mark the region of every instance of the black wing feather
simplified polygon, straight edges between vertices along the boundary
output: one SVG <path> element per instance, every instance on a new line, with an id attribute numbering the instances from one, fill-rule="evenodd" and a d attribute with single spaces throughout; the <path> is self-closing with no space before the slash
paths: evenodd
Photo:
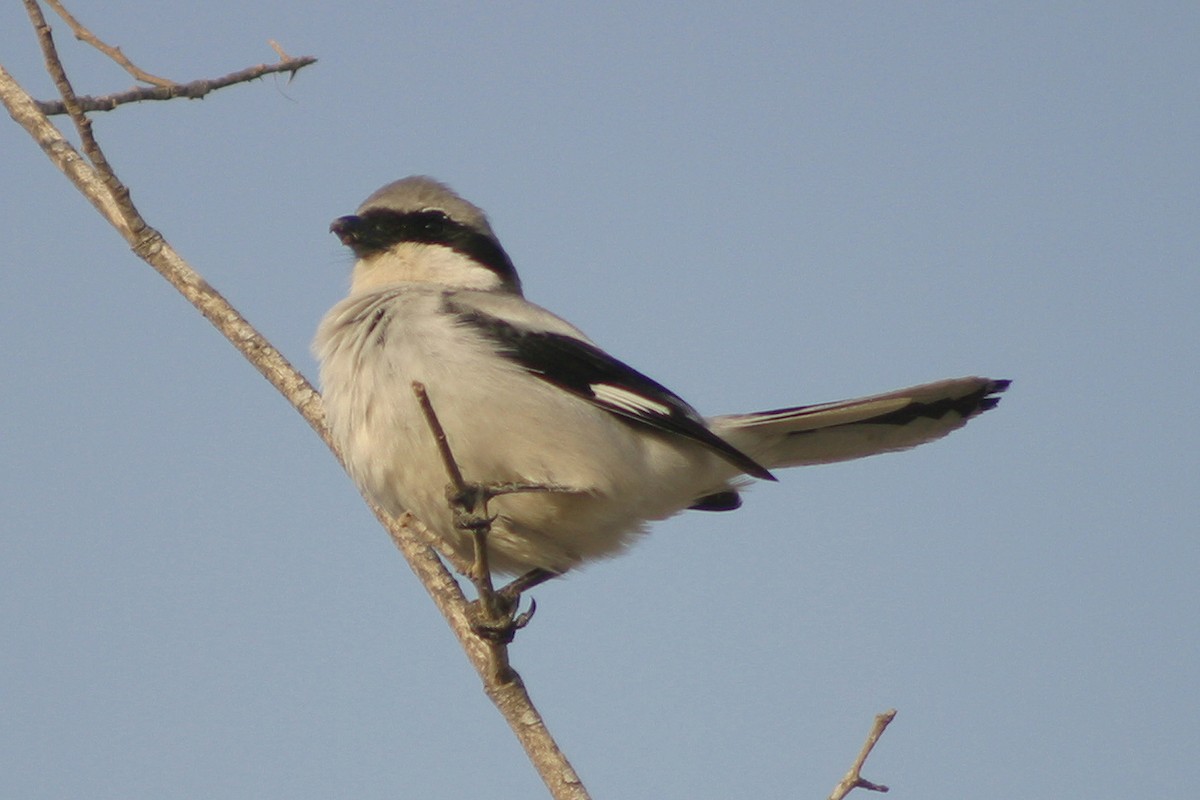
<path id="1" fill-rule="evenodd" d="M 768 470 L 712 432 L 694 409 L 667 388 L 588 343 L 567 335 L 519 328 L 501 319 L 448 302 L 446 307 L 463 323 L 469 325 L 498 345 L 499 352 L 542 379 L 619 417 L 663 431 L 689 438 L 706 446 L 747 474 L 762 479 L 775 480 Z"/>

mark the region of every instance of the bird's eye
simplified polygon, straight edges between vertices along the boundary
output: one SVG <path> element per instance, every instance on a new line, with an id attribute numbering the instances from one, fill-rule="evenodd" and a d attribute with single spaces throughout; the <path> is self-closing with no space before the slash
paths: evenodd
<path id="1" fill-rule="evenodd" d="M 428 234 L 439 235 L 445 232 L 449 221 L 447 217 L 443 212 L 437 211 L 427 211 L 423 223 L 423 227 Z"/>

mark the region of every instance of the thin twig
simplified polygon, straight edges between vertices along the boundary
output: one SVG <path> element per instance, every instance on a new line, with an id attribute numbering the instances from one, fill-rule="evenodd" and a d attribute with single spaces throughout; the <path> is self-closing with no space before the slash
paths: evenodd
<path id="1" fill-rule="evenodd" d="M 236 84 L 248 82 L 275 73 L 296 73 L 301 69 L 317 62 L 317 58 L 310 56 L 302 56 L 271 64 L 262 64 L 246 68 L 218 78 L 196 80 L 186 83 L 178 83 L 167 86 L 136 87 L 126 91 L 97 97 L 85 96 L 77 98 L 80 109 L 85 112 L 109 111 L 126 104 L 148 101 L 163 101 L 177 98 L 200 99 L 213 91 Z M 38 101 L 38 107 L 45 115 L 52 116 L 65 113 L 66 109 L 62 101 Z"/>
<path id="2" fill-rule="evenodd" d="M 488 517 L 487 504 L 490 500 L 503 495 L 526 493 L 571 493 L 576 491 L 564 485 L 518 481 L 478 484 L 465 481 L 425 386 L 420 381 L 413 381 L 411 385 L 427 424 L 433 434 L 439 454 L 450 481 L 448 496 L 454 510 L 466 519 L 460 520 L 460 527 L 466 528 L 475 534 L 476 547 L 474 564 L 472 569 L 459 571 L 472 576 L 487 594 L 489 604 L 496 593 L 492 583 L 487 551 L 483 544 L 486 540 L 492 520 Z M 536 569 L 505 587 L 508 595 L 519 594 L 521 585 L 529 589 L 556 574 L 547 570 Z"/>
<path id="3" fill-rule="evenodd" d="M 109 45 L 102 41 L 91 31 L 74 17 L 62 4 L 59 0 L 44 0 L 68 25 L 77 39 L 91 45 L 109 57 L 124 69 L 137 80 L 159 86 L 171 86 L 174 81 L 151 74 L 134 65 L 124 54 L 119 47 Z"/>
<path id="4" fill-rule="evenodd" d="M 487 494 L 478 486 L 474 491 L 466 482 L 450 447 L 447 437 L 425 388 L 421 382 L 413 381 L 411 386 L 427 424 L 433 433 L 439 454 L 450 481 L 447 498 L 457 515 L 475 514 L 477 504 L 482 514 L 473 519 L 474 525 L 461 525 L 473 535 L 475 560 L 463 573 L 469 576 L 476 586 L 486 617 L 492 618 L 496 617 L 495 596 L 487 555 L 486 539 L 490 529 L 490 521 L 487 517 Z"/>
<path id="5" fill-rule="evenodd" d="M 468 485 L 454 456 L 445 433 L 424 385 L 418 381 L 413 381 L 411 386 L 427 424 L 433 433 L 439 454 L 450 481 L 447 498 L 461 525 L 471 535 L 474 544 L 475 560 L 468 574 L 476 587 L 484 619 L 488 623 L 496 621 L 499 616 L 488 558 L 487 542 L 491 521 L 487 515 L 488 494 L 483 487 Z M 506 642 L 500 641 L 493 650 L 496 658 L 496 675 L 502 675 L 511 669 L 508 665 Z M 470 514 L 470 523 L 464 520 Z"/>
<path id="6" fill-rule="evenodd" d="M 867 758 L 882 735 L 897 713 L 896 709 L 891 709 L 876 716 L 871 730 L 863 747 L 848 772 L 836 786 L 830 795 L 828 800 L 841 800 L 857 787 L 873 791 L 886 793 L 890 790 L 886 785 L 876 784 L 862 778 L 861 771 Z"/>
<path id="7" fill-rule="evenodd" d="M 492 485 L 466 482 L 424 384 L 414 380 L 411 385 L 427 424 L 433 434 L 444 467 L 450 480 L 446 495 L 457 528 L 472 539 L 475 560 L 466 573 L 475 586 L 478 596 L 477 607 L 480 615 L 475 631 L 492 645 L 493 673 L 497 680 L 509 680 L 515 674 L 510 665 L 507 647 L 516 631 L 524 627 L 532 617 L 536 604 L 525 614 L 517 615 L 519 595 L 510 602 L 503 602 L 494 587 L 489 560 L 488 541 L 493 520 L 488 511 L 488 502 L 497 495 L 519 492 L 525 484 Z"/>
<path id="8" fill-rule="evenodd" d="M 72 86 L 67 76 L 57 52 L 50 27 L 47 23 L 36 0 L 24 0 L 25 8 L 37 35 L 47 69 L 60 93 L 64 106 L 79 134 L 84 152 L 94 165 L 114 196 L 120 201 L 128 192 L 116 177 L 94 137 L 90 121 L 80 108 Z M 128 226 L 131 220 L 125 220 Z"/>
<path id="9" fill-rule="evenodd" d="M 436 444 L 445 469 L 456 492 L 461 494 L 467 491 L 467 487 L 457 461 L 454 457 L 450 447 L 444 430 L 430 400 L 425 386 L 420 382 L 414 381 L 411 385 L 427 423 L 434 435 Z"/>

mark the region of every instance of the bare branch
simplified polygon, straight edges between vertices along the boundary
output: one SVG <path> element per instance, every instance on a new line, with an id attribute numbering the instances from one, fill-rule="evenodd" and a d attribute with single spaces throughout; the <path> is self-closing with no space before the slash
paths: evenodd
<path id="1" fill-rule="evenodd" d="M 44 0 L 68 25 L 77 39 L 91 45 L 109 57 L 128 72 L 137 80 L 159 86 L 171 86 L 176 82 L 149 73 L 134 65 L 123 53 L 120 48 L 106 44 L 68 12 L 59 0 Z"/>
<path id="2" fill-rule="evenodd" d="M 486 694 L 504 717 L 555 800 L 589 800 L 590 796 L 565 754 L 561 751 L 529 695 L 519 674 L 509 667 L 503 680 L 496 678 L 492 644 L 476 634 L 474 619 L 459 586 L 420 533 L 421 523 L 409 514 L 394 520 L 372 503 L 372 508 L 445 618 L 481 679 Z"/>
<path id="3" fill-rule="evenodd" d="M 283 394 L 340 459 L 325 422 L 320 396 L 304 377 L 213 288 L 181 258 L 158 232 L 146 224 L 134 207 L 124 186 L 114 176 L 76 99 L 56 54 L 48 26 L 33 0 L 25 3 L 43 46 L 47 66 L 63 95 L 63 106 L 72 116 L 89 152 L 86 160 L 49 121 L 35 100 L 0 65 L 0 100 L 17 123 L 24 127 L 52 161 L 114 227 L 138 255 L 163 276 L 196 308 Z M 588 800 L 586 789 L 550 734 L 517 673 L 507 669 L 504 681 L 496 680 L 491 646 L 475 633 L 467 599 L 428 542 L 430 537 L 419 533 L 421 525 L 408 515 L 396 521 L 371 503 L 372 508 L 447 621 L 484 684 L 486 693 L 508 722 L 553 795 L 557 800 Z"/>
<path id="4" fill-rule="evenodd" d="M 280 43 L 273 39 L 268 41 L 268 44 L 275 52 L 279 57 L 281 61 L 288 61 L 293 59 L 284 49 Z"/>
<path id="5" fill-rule="evenodd" d="M 317 60 L 309 57 L 287 60 L 281 48 L 276 48 L 285 61 L 275 65 L 255 67 L 220 78 L 179 85 L 145 88 L 103 98 L 77 98 L 58 58 L 50 31 L 34 0 L 24 1 L 41 43 L 49 71 L 64 98 L 58 103 L 38 103 L 0 66 L 0 97 L 13 119 L 25 128 L 49 157 L 129 243 L 135 253 L 158 271 L 190 302 L 277 388 L 341 460 L 326 425 L 320 397 L 308 381 L 169 245 L 157 231 L 147 225 L 133 205 L 127 189 L 118 181 L 94 137 L 86 113 L 93 110 L 108 110 L 128 101 L 202 96 L 213 90 L 275 72 L 292 72 Z M 397 520 L 367 501 L 449 625 L 479 675 L 487 694 L 511 727 L 554 798 L 561 800 L 589 800 L 585 787 L 551 735 L 518 674 L 507 663 L 506 645 L 480 638 L 467 599 L 433 547 L 434 537 L 410 514 Z M 886 792 L 888 788 L 862 779 L 860 769 L 895 714 L 894 710 L 877 716 L 873 729 L 852 768 L 830 795 L 830 800 L 841 800 L 856 787 Z M 79 131 L 88 159 L 84 159 L 46 118 L 47 113 L 69 113 Z M 517 491 L 571 491 L 566 487 L 516 484 L 489 488 L 496 494 Z M 447 445 L 442 454 L 457 473 L 456 487 L 465 485 Z M 47 0 L 62 13 L 60 4 Z"/>
<path id="6" fill-rule="evenodd" d="M 421 382 L 413 381 L 412 387 L 427 423 L 433 433 L 438 450 L 451 483 L 455 491 L 461 494 L 468 490 L 461 471 L 451 450 L 444 430 L 428 396 L 427 390 Z"/>
<path id="7" fill-rule="evenodd" d="M 125 211 L 104 181 L 104 177 L 83 158 L 37 108 L 35 103 L 1 66 L 0 69 L 0 97 L 12 117 L 28 131 L 50 158 L 127 241 L 138 255 L 148 262 L 199 310 L 288 400 L 332 448 L 318 394 L 308 381 L 211 286 L 182 259 L 158 232 L 143 223 L 141 230 L 136 232 L 131 228 Z"/>
<path id="8" fill-rule="evenodd" d="M 494 485 L 466 482 L 453 454 L 446 435 L 423 383 L 414 380 L 411 385 L 427 424 L 432 433 L 449 480 L 445 495 L 457 529 L 473 541 L 474 559 L 465 572 L 476 588 L 478 617 L 474 631 L 491 644 L 492 677 L 503 682 L 511 671 L 507 648 L 516 631 L 524 627 L 532 617 L 536 604 L 527 613 L 518 615 L 519 595 L 510 601 L 495 591 L 489 561 L 488 540 L 494 518 L 489 515 L 488 502 L 498 495 L 515 491 L 510 483 L 498 490 Z"/>
<path id="9" fill-rule="evenodd" d="M 839 783 L 835 787 L 828 800 L 841 800 L 856 788 L 863 788 L 871 791 L 888 792 L 889 788 L 885 785 L 875 784 L 862 778 L 861 772 L 866 760 L 883 733 L 896 715 L 896 709 L 891 709 L 876 716 L 871 730 L 863 747 L 849 770 Z"/>
<path id="10" fill-rule="evenodd" d="M 96 97 L 76 97 L 73 92 L 64 93 L 57 74 L 55 80 L 64 99 L 55 101 L 38 101 L 39 109 L 48 116 L 71 113 L 71 102 L 81 112 L 110 111 L 121 105 L 137 102 L 169 100 L 176 98 L 200 99 L 215 90 L 261 78 L 268 74 L 289 73 L 294 76 L 297 71 L 316 62 L 316 58 L 311 56 L 291 57 L 273 40 L 268 43 L 281 59 L 278 63 L 252 66 L 215 79 L 201 79 L 185 83 L 179 83 L 148 73 L 132 63 L 119 48 L 106 44 L 65 9 L 60 0 L 45 0 L 70 27 L 78 39 L 92 45 L 115 61 L 136 79 L 154 85 L 133 88 L 127 91 Z M 50 39 L 50 30 L 34 0 L 23 0 L 43 43 Z M 60 63 L 56 72 L 62 73 Z"/>
<path id="11" fill-rule="evenodd" d="M 434 550 L 444 563 L 448 564 L 452 571 L 461 575 L 469 575 L 472 567 L 472 562 L 460 556 L 455 552 L 446 547 L 444 543 L 432 532 L 422 524 L 417 524 L 414 529 L 417 535 L 425 545 Z"/>
<path id="12" fill-rule="evenodd" d="M 36 102 L 27 94 L 4 68 L 0 65 L 0 97 L 11 117 L 28 132 L 55 165 L 68 177 L 109 223 L 113 225 L 123 237 L 128 238 L 128 231 L 120 208 L 105 185 L 101 177 L 49 121 L 38 107 Z"/>
<path id="13" fill-rule="evenodd" d="M 200 99 L 213 91 L 240 83 L 244 83 L 275 73 L 296 73 L 301 69 L 317 62 L 317 58 L 310 56 L 300 56 L 276 63 L 252 66 L 215 79 L 201 79 L 185 83 L 166 86 L 138 87 L 126 91 L 98 97 L 84 96 L 77 99 L 81 110 L 85 112 L 109 111 L 126 104 L 148 101 L 163 101 L 177 98 Z M 37 105 L 44 114 L 52 116 L 64 113 L 66 109 L 62 101 L 38 101 Z"/>
<path id="14" fill-rule="evenodd" d="M 61 96 L 64 107 L 71 118 L 80 136 L 84 151 L 95 166 L 118 200 L 128 192 L 116 179 L 93 135 L 90 121 L 80 110 L 75 94 L 57 52 L 50 27 L 47 23 L 36 0 L 24 0 L 24 5 L 37 34 L 46 65 L 47 72 L 51 75 Z"/>

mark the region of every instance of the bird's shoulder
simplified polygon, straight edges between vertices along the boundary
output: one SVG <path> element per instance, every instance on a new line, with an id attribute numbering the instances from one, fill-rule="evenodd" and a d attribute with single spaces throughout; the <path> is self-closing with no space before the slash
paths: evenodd
<path id="1" fill-rule="evenodd" d="M 591 340 L 579 329 L 561 317 L 517 294 L 500 292 L 469 290 L 450 290 L 441 292 L 441 310 L 461 321 L 466 320 L 483 327 L 504 326 L 513 330 L 533 334 L 552 334 L 591 344 Z"/>

